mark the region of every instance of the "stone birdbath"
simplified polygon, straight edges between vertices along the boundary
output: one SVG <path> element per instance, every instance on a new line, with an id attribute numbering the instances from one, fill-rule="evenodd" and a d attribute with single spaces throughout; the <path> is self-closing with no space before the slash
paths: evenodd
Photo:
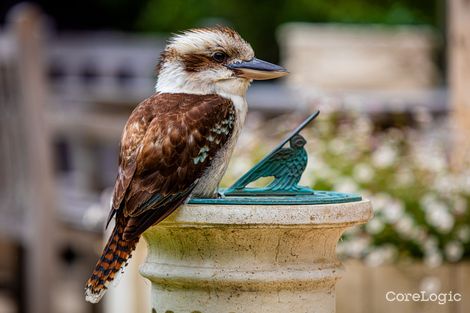
<path id="1" fill-rule="evenodd" d="M 193 199 L 162 222 L 146 231 L 144 236 L 148 244 L 148 258 L 141 268 L 141 274 L 152 282 L 151 301 L 152 312 L 163 313 L 313 313 L 335 313 L 335 285 L 343 270 L 336 256 L 336 245 L 342 234 L 347 228 L 367 222 L 372 216 L 371 203 L 358 195 L 326 191 L 319 191 L 297 185 L 307 163 L 307 154 L 304 148 L 306 141 L 299 133 L 308 124 L 318 116 L 318 112 L 308 118 L 283 142 L 228 189 L 221 191 L 224 197 L 216 199 Z M 274 179 L 268 186 L 261 188 L 246 188 L 250 182 L 272 175 Z M 290 147 L 284 147 L 289 141 Z"/>

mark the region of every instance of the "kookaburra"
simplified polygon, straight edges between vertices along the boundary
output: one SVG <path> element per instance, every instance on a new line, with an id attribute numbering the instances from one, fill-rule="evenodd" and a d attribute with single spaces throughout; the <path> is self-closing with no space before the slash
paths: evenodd
<path id="1" fill-rule="evenodd" d="M 101 299 L 108 285 L 125 266 L 141 235 L 147 228 L 161 221 L 192 196 L 203 197 L 216 197 L 219 183 L 226 170 L 232 151 L 238 138 L 247 112 L 246 93 L 251 81 L 277 78 L 288 74 L 284 68 L 255 58 L 252 47 L 234 30 L 224 27 L 191 29 L 171 38 L 161 56 L 157 69 L 156 93 L 138 105 L 129 118 L 123 132 L 120 146 L 119 165 L 108 223 L 115 216 L 115 227 L 93 272 L 86 285 L 86 300 L 95 304 Z"/>

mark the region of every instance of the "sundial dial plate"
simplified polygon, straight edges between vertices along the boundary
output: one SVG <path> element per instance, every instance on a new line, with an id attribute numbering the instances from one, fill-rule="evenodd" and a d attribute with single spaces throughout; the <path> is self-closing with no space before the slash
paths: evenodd
<path id="1" fill-rule="evenodd" d="M 325 204 L 344 203 L 360 201 L 363 200 L 361 196 L 356 194 L 344 193 L 332 191 L 321 191 L 315 190 L 314 194 L 308 195 L 286 196 L 230 196 L 218 198 L 196 198 L 192 199 L 187 203 L 192 204 L 209 204 L 232 205 L 297 205 L 304 204 L 314 205 Z M 224 190 L 221 190 L 221 194 L 223 195 Z"/>

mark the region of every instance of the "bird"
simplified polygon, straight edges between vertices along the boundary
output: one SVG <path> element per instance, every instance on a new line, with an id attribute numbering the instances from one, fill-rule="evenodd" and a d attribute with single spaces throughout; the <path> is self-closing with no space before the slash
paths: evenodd
<path id="1" fill-rule="evenodd" d="M 290 147 L 282 148 L 280 147 L 267 157 L 258 163 L 248 172 L 237 181 L 230 189 L 236 193 L 248 195 L 253 192 L 253 189 L 243 190 L 247 185 L 263 177 L 274 177 L 274 180 L 267 186 L 261 189 L 256 188 L 254 194 L 261 193 L 265 194 L 270 192 L 278 194 L 294 194 L 302 191 L 311 193 L 311 191 L 297 185 L 299 182 L 308 162 L 308 156 L 305 147 L 306 141 L 300 134 L 295 134 L 289 141 Z"/>
<path id="2" fill-rule="evenodd" d="M 140 103 L 132 112 L 124 128 L 120 142 L 119 165 L 112 198 L 110 213 L 105 227 L 114 219 L 114 227 L 99 259 L 85 287 L 85 297 L 88 302 L 97 303 L 104 295 L 110 282 L 123 271 L 142 233 L 151 226 L 160 222 L 192 197 L 213 198 L 218 196 L 218 185 L 225 172 L 234 147 L 244 123 L 247 112 L 246 92 L 252 81 L 278 78 L 289 74 L 285 68 L 256 58 L 250 44 L 231 28 L 222 26 L 186 30 L 172 36 L 167 43 L 156 66 L 157 78 L 154 94 Z"/>

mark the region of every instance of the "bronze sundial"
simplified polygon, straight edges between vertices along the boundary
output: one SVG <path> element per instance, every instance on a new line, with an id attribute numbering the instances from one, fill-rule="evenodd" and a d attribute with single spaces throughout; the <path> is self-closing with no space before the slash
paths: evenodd
<path id="1" fill-rule="evenodd" d="M 293 131 L 282 142 L 230 187 L 223 192 L 224 196 L 284 196 L 311 195 L 315 192 L 310 188 L 298 185 L 299 182 L 308 162 L 308 156 L 304 147 L 307 142 L 300 132 L 321 113 L 318 111 L 311 115 Z M 274 177 L 273 181 L 267 186 L 259 188 L 249 188 L 247 185 L 263 177 Z M 289 142 L 289 147 L 284 146 Z"/>

